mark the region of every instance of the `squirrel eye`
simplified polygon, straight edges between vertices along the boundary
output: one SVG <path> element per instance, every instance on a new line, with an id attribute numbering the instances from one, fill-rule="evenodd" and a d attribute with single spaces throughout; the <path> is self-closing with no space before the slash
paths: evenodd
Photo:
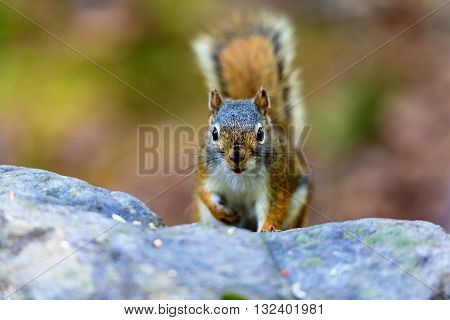
<path id="1" fill-rule="evenodd" d="M 218 131 L 216 127 L 214 127 L 212 131 L 212 137 L 214 141 L 217 141 L 219 137 L 219 135 Z"/>
<path id="2" fill-rule="evenodd" d="M 262 127 L 259 127 L 257 133 L 257 137 L 256 135 L 257 140 L 259 143 L 263 143 L 265 139 L 265 135 L 264 131 Z"/>

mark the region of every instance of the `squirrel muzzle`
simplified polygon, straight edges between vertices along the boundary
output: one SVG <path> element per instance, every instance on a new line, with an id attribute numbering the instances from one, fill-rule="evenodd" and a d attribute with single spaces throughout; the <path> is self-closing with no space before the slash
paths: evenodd
<path id="1" fill-rule="evenodd" d="M 244 171 L 248 160 L 248 152 L 242 147 L 238 145 L 236 145 L 232 147 L 234 148 L 229 149 L 228 153 L 227 162 L 233 172 L 238 174 Z"/>

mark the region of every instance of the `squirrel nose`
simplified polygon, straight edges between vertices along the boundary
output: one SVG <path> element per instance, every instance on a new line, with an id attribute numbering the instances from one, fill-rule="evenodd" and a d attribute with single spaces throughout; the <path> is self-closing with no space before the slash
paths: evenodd
<path id="1" fill-rule="evenodd" d="M 244 150 L 237 146 L 235 146 L 231 151 L 230 149 L 229 156 L 230 160 L 234 162 L 235 164 L 239 164 L 240 162 L 244 160 L 246 154 Z"/>

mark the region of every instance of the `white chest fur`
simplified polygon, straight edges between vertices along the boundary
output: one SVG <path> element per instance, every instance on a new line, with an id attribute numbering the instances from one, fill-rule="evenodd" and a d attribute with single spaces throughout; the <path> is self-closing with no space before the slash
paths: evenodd
<path id="1" fill-rule="evenodd" d="M 234 209 L 240 214 L 240 227 L 247 227 L 252 224 L 260 231 L 264 222 L 264 218 L 267 210 L 268 203 L 267 194 L 267 179 L 266 172 L 250 173 L 244 173 L 237 175 L 230 172 L 230 170 L 216 170 L 213 176 L 212 174 L 205 183 L 205 188 L 209 191 L 221 195 L 224 199 L 227 205 Z M 207 221 L 218 220 L 211 219 L 212 215 L 204 204 L 200 209 L 202 220 Z"/>

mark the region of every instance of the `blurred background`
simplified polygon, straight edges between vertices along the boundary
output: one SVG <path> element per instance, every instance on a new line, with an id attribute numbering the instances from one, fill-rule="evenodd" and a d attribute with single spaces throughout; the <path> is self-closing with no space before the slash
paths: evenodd
<path id="1" fill-rule="evenodd" d="M 233 10 L 252 10 L 264 8 L 287 14 L 295 25 L 298 38 L 297 65 L 302 67 L 303 93 L 308 95 L 360 58 L 413 24 L 446 0 L 363 0 L 246 1 L 244 6 L 241 1 L 97 0 L 1 0 L 0 5 L 0 163 L 36 167 L 79 178 L 106 188 L 128 192 L 143 200 L 170 225 L 190 222 L 193 177 L 177 182 L 183 176 L 137 175 L 137 125 L 179 124 L 178 121 L 132 90 L 80 56 L 1 3 L 6 2 L 77 50 L 131 85 L 186 122 L 196 126 L 207 123 L 207 90 L 191 51 L 190 42 L 194 36 Z M 305 100 L 309 122 L 313 127 L 305 152 L 312 168 L 315 187 L 313 206 L 333 220 L 381 217 L 428 220 L 450 229 L 450 6 L 447 6 Z M 309 224 L 328 222 L 325 218 L 311 211 Z M 159 194 L 172 185 L 170 191 Z"/>

